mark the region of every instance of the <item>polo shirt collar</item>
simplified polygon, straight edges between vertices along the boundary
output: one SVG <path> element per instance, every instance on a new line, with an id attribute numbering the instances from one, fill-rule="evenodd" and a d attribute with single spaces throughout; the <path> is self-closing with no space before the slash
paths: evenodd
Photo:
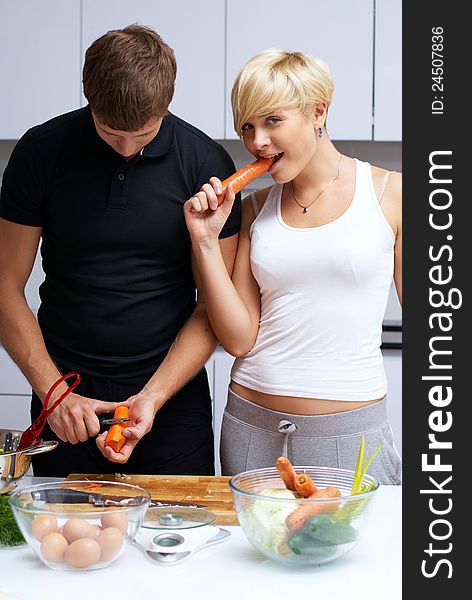
<path id="1" fill-rule="evenodd" d="M 174 140 L 174 116 L 169 111 L 163 119 L 160 129 L 155 138 L 145 146 L 141 156 L 147 157 L 157 157 L 162 156 L 168 153 L 172 147 Z M 91 110 L 89 104 L 83 109 L 82 120 L 80 130 L 80 135 L 81 143 L 87 147 L 94 146 L 106 147 L 114 153 L 113 149 L 104 142 L 97 133 L 93 121 Z"/>
<path id="2" fill-rule="evenodd" d="M 153 140 L 146 145 L 143 150 L 142 155 L 146 157 L 156 157 L 166 155 L 170 150 L 174 141 L 174 116 L 168 112 L 164 117 L 159 131 Z"/>
<path id="3" fill-rule="evenodd" d="M 91 110 L 89 105 L 81 109 L 82 112 L 80 122 L 80 127 L 79 131 L 81 144 L 86 147 L 98 147 L 102 146 L 102 144 L 106 145 L 104 141 L 99 137 L 96 131 L 92 116 Z"/>

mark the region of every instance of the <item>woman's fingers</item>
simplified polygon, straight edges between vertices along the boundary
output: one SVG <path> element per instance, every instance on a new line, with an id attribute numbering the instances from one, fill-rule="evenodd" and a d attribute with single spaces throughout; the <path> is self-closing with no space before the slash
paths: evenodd
<path id="1" fill-rule="evenodd" d="M 216 177 L 212 177 L 209 182 L 204 184 L 199 192 L 198 192 L 185 203 L 185 209 L 191 212 L 195 212 L 199 213 L 207 211 L 208 209 L 215 210 L 218 208 L 218 197 L 221 193 L 222 187 L 221 181 Z"/>
<path id="2" fill-rule="evenodd" d="M 213 188 L 216 194 L 219 195 L 222 193 L 222 183 L 220 179 L 216 177 L 210 177 L 209 182 Z"/>
<path id="3" fill-rule="evenodd" d="M 234 191 L 231 183 L 229 183 L 226 188 L 225 195 L 225 201 L 227 201 L 232 204 L 234 202 L 235 198 L 236 195 Z"/>
<path id="4" fill-rule="evenodd" d="M 186 203 L 186 209 L 189 209 L 190 212 L 197 212 L 195 213 L 205 212 L 209 206 L 207 197 L 205 192 L 200 191 L 190 198 Z"/>
<path id="5" fill-rule="evenodd" d="M 218 207 L 218 201 L 217 197 L 216 188 L 212 185 L 209 184 L 211 183 L 207 183 L 202 186 L 202 191 L 206 194 L 206 198 L 209 206 L 212 210 L 216 210 Z"/>

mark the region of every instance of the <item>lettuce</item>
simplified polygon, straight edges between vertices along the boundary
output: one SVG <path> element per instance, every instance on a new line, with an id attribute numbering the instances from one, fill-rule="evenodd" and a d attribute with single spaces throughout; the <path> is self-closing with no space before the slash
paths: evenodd
<path id="1" fill-rule="evenodd" d="M 276 552 L 279 545 L 287 540 L 287 530 L 285 524 L 286 517 L 294 510 L 294 504 L 291 502 L 278 502 L 270 500 L 265 500 L 257 499 L 251 507 L 246 509 L 244 514 L 246 534 L 251 541 L 260 546 L 269 552 Z M 268 488 L 259 493 L 260 495 L 275 498 L 292 500 L 299 497 L 296 493 L 284 488 Z"/>

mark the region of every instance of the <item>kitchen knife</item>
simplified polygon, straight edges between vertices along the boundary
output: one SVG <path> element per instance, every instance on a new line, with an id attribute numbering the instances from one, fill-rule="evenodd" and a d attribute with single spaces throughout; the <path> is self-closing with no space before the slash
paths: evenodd
<path id="1" fill-rule="evenodd" d="M 127 506 L 140 503 L 144 500 L 143 496 L 132 497 L 97 494 L 73 490 L 68 488 L 56 489 L 33 491 L 31 494 L 33 501 L 43 501 L 48 503 L 71 504 L 76 504 L 87 503 L 96 506 Z M 151 500 L 149 507 L 172 506 L 176 506 L 202 508 L 207 508 L 206 505 L 191 502 L 168 500 Z"/>
<path id="2" fill-rule="evenodd" d="M 120 496 L 97 494 L 79 491 L 67 488 L 61 489 L 48 489 L 31 492 L 32 499 L 35 501 L 43 501 L 49 503 L 69 504 L 88 503 L 97 506 L 127 506 L 135 504 L 139 504 L 146 498 L 142 496 L 131 497 L 127 496 Z"/>

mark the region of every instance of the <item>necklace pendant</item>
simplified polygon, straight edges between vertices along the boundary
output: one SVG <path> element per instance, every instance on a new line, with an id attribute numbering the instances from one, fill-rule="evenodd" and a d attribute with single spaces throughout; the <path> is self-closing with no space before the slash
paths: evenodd
<path id="1" fill-rule="evenodd" d="M 308 207 L 304 206 L 306 207 L 303 207 L 303 214 L 307 213 L 308 211 Z"/>

